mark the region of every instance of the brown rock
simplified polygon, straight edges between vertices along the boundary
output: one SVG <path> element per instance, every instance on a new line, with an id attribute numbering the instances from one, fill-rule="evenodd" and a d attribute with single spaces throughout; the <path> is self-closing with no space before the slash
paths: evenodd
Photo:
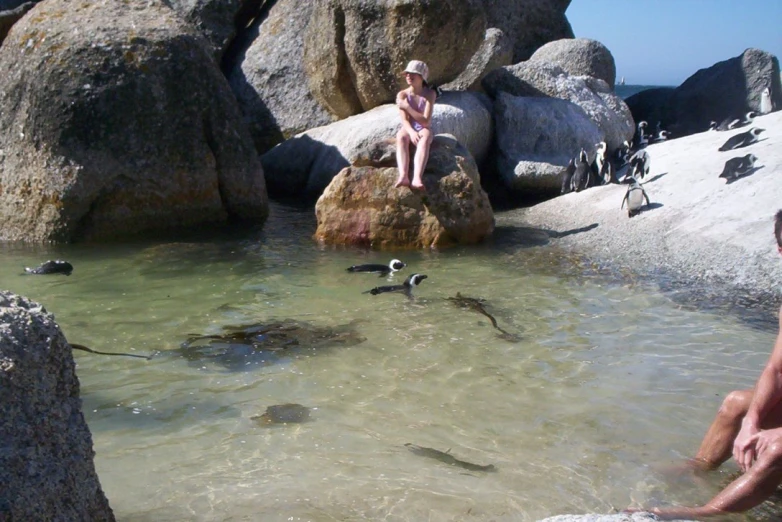
<path id="1" fill-rule="evenodd" d="M 317 228 L 314 239 L 327 244 L 359 245 L 382 249 L 397 249 L 431 247 L 478 243 L 492 234 L 494 227 L 494 216 L 488 197 L 481 187 L 478 171 L 474 161 L 467 150 L 450 135 L 437 135 L 434 140 L 423 179 L 426 192 L 414 191 L 407 187 L 393 188 L 399 172 L 394 164 L 394 141 L 385 141 L 374 144 L 351 165 L 340 172 L 326 189 L 316 204 Z"/>

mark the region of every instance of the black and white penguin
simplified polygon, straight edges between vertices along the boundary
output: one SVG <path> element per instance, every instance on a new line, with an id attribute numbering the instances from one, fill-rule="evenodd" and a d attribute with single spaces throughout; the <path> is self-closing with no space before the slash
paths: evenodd
<path id="1" fill-rule="evenodd" d="M 754 165 L 758 158 L 753 154 L 747 154 L 747 155 L 730 159 L 726 161 L 723 171 L 719 176 L 719 178 L 725 178 L 729 184 L 730 183 L 748 174 L 754 169 Z"/>
<path id="2" fill-rule="evenodd" d="M 747 146 L 757 142 L 759 134 L 765 131 L 761 128 L 751 128 L 750 130 L 737 134 L 728 139 L 719 149 L 721 151 L 727 151 Z"/>
<path id="3" fill-rule="evenodd" d="M 638 150 L 644 148 L 648 143 L 648 139 L 646 133 L 647 121 L 640 121 L 637 125 L 636 131 L 633 138 L 632 146 L 633 150 Z"/>
<path id="4" fill-rule="evenodd" d="M 354 265 L 345 269 L 349 272 L 360 272 L 379 273 L 381 277 L 402 269 L 406 266 L 406 264 L 397 259 L 392 259 L 388 265 L 376 264 L 370 264 Z"/>
<path id="5" fill-rule="evenodd" d="M 561 194 L 566 194 L 572 191 L 572 179 L 576 169 L 575 164 L 575 160 L 571 159 L 569 162 L 564 174 L 561 189 Z"/>
<path id="6" fill-rule="evenodd" d="M 590 173 L 590 168 L 587 157 L 586 151 L 582 148 L 577 159 L 574 159 L 575 167 L 575 171 L 572 178 L 571 186 L 571 190 L 577 192 L 584 190 L 589 187 Z"/>
<path id="7" fill-rule="evenodd" d="M 628 206 L 628 217 L 631 218 L 641 212 L 645 200 L 646 205 L 649 205 L 649 198 L 640 182 L 635 177 L 631 176 L 630 179 L 630 184 L 624 197 L 620 209 L 621 210 L 627 202 Z"/>
<path id="8" fill-rule="evenodd" d="M 670 134 L 667 130 L 661 130 L 651 139 L 652 143 L 659 143 L 665 141 L 669 138 Z"/>
<path id="9" fill-rule="evenodd" d="M 761 97 L 759 110 L 760 114 L 768 114 L 774 110 L 773 102 L 770 90 L 767 86 L 761 93 Z"/>
<path id="10" fill-rule="evenodd" d="M 403 284 L 399 285 L 392 285 L 375 287 L 363 293 L 368 293 L 374 295 L 391 292 L 404 292 L 408 297 L 412 297 L 412 289 L 420 284 L 425 279 L 429 276 L 417 273 L 416 274 L 412 274 L 406 278 Z"/>
<path id="11" fill-rule="evenodd" d="M 73 268 L 72 264 L 66 261 L 60 260 L 50 260 L 34 268 L 26 267 L 25 272 L 29 274 L 43 275 L 44 274 L 63 274 L 67 276 L 71 275 Z"/>
<path id="12" fill-rule="evenodd" d="M 630 167 L 628 175 L 625 179 L 627 182 L 628 177 L 635 178 L 639 177 L 642 179 L 649 173 L 651 160 L 647 150 L 639 150 L 632 155 L 629 161 Z"/>
<path id="13" fill-rule="evenodd" d="M 596 156 L 592 166 L 593 171 L 597 178 L 598 184 L 602 184 L 617 183 L 613 162 L 609 159 L 607 152 L 607 146 L 606 142 L 600 142 L 597 146 Z"/>

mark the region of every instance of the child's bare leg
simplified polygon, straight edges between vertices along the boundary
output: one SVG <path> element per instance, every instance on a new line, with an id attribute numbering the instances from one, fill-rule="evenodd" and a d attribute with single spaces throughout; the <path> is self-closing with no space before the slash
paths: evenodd
<path id="1" fill-rule="evenodd" d="M 412 188 L 419 189 L 423 189 L 422 175 L 428 160 L 430 148 L 433 137 L 430 130 L 425 128 L 419 132 L 420 138 L 414 158 L 414 171 L 413 175 Z"/>
<path id="2" fill-rule="evenodd" d="M 404 129 L 400 129 L 396 136 L 396 155 L 399 175 L 394 187 L 409 186 L 408 172 L 409 160 L 409 149 L 410 139 L 407 133 Z"/>

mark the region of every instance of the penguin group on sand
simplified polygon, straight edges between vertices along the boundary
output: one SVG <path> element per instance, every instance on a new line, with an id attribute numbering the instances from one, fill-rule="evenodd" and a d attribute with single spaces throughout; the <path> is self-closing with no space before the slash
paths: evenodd
<path id="1" fill-rule="evenodd" d="M 757 142 L 759 136 L 765 129 L 754 127 L 746 131 L 735 135 L 729 138 L 719 149 L 721 151 L 727 151 L 747 146 Z"/>
<path id="2" fill-rule="evenodd" d="M 731 116 L 722 120 L 721 122 L 711 121 L 709 127 L 710 130 L 723 131 L 733 130 L 739 128 L 747 126 L 751 124 L 757 114 L 753 111 L 750 111 L 742 115 L 736 116 Z"/>
<path id="3" fill-rule="evenodd" d="M 758 158 L 752 153 L 739 157 L 735 157 L 726 161 L 723 171 L 719 176 L 719 178 L 725 178 L 727 183 L 731 183 L 740 178 L 749 174 L 755 169 L 754 165 Z"/>

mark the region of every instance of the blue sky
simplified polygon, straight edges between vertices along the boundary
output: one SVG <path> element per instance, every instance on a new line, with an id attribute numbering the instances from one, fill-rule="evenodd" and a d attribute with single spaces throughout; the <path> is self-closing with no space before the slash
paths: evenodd
<path id="1" fill-rule="evenodd" d="M 711 66 L 715 63 L 741 54 L 746 48 L 753 47 L 761 49 L 782 58 L 782 0 L 572 0 L 566 13 L 576 37 L 592 38 L 601 42 L 613 53 L 617 68 L 617 81 L 624 75 L 627 84 L 664 85 L 678 85 L 699 69 Z"/>

